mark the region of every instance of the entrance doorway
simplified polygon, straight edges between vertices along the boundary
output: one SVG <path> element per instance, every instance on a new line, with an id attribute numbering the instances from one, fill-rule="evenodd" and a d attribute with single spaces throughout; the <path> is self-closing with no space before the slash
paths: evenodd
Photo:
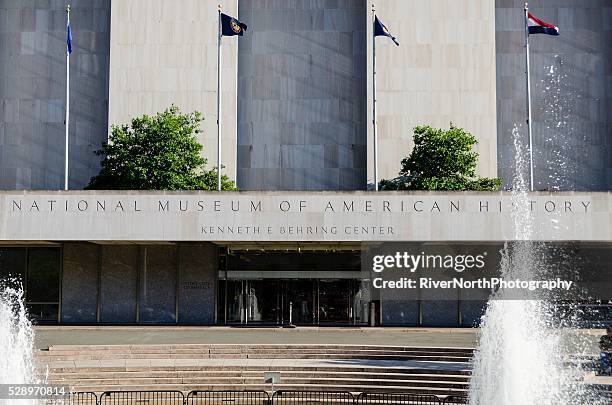
<path id="1" fill-rule="evenodd" d="M 219 280 L 220 286 L 219 305 L 221 309 L 219 323 L 250 325 L 340 325 L 367 324 L 368 320 L 369 293 L 366 282 L 352 279 L 275 279 L 233 280 Z"/>
<path id="2" fill-rule="evenodd" d="M 295 280 L 281 280 L 281 289 L 279 293 L 282 297 L 282 310 L 283 316 L 280 324 L 312 325 L 316 323 L 316 314 L 315 310 L 316 296 L 316 284 L 318 280 L 297 279 Z"/>
<path id="3" fill-rule="evenodd" d="M 260 249 L 226 251 L 220 254 L 218 292 L 218 312 L 217 319 L 220 324 L 259 325 L 346 325 L 367 324 L 369 319 L 370 292 L 368 279 L 370 274 L 361 273 L 361 259 L 359 250 L 325 251 L 302 251 L 298 250 L 270 251 Z"/>

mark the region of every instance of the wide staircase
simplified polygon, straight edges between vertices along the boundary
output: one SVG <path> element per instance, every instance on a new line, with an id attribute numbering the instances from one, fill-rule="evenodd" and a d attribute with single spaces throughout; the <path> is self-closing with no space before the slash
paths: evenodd
<path id="1" fill-rule="evenodd" d="M 472 348 L 404 347 L 365 345 L 234 345 L 179 344 L 175 345 L 137 345 L 55 346 L 37 352 L 37 362 L 41 375 L 45 375 L 50 384 L 68 385 L 77 391 L 103 392 L 108 391 L 175 390 L 186 392 L 194 390 L 251 390 L 348 391 L 352 393 L 371 392 L 394 392 L 441 395 L 460 395 L 466 393 L 469 380 Z M 268 372 L 280 372 L 280 382 L 273 385 L 265 381 Z"/>

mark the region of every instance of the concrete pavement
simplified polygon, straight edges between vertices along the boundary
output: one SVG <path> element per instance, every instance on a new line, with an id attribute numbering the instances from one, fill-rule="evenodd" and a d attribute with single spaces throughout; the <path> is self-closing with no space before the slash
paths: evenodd
<path id="1" fill-rule="evenodd" d="M 471 348 L 476 347 L 478 340 L 478 328 L 400 328 L 300 327 L 292 329 L 282 328 L 251 328 L 214 326 L 210 327 L 180 326 L 159 327 L 141 326 L 36 326 L 36 348 L 46 348 L 53 345 L 144 344 L 334 344 L 357 345 L 411 346 L 420 347 L 460 347 Z M 581 347 L 587 344 L 587 352 L 594 354 L 598 353 L 598 340 L 605 330 L 597 329 L 565 330 L 570 336 L 569 343 Z"/>
<path id="2" fill-rule="evenodd" d="M 53 345 L 137 344 L 301 344 L 357 344 L 399 346 L 475 347 L 477 342 L 477 329 L 459 328 L 344 328 L 326 327 L 270 328 L 210 327 L 155 327 L 141 326 L 125 327 L 121 326 L 83 327 L 61 326 L 36 326 L 36 348 L 46 348 Z"/>

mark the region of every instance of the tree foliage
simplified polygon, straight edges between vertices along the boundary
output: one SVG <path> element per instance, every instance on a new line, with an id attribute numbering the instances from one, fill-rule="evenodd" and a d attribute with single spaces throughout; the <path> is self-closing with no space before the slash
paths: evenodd
<path id="1" fill-rule="evenodd" d="M 491 191 L 499 190 L 502 180 L 498 178 L 481 178 L 476 175 L 476 169 L 478 154 L 473 148 L 478 142 L 475 137 L 464 129 L 455 127 L 451 124 L 448 130 L 433 128 L 429 126 L 419 126 L 414 129 L 414 148 L 411 154 L 401 161 L 401 169 L 396 179 L 380 181 L 380 190 L 454 190 Z"/>
<path id="2" fill-rule="evenodd" d="M 103 143 L 102 148 L 94 153 L 102 157 L 100 174 L 92 177 L 86 189 L 123 190 L 217 190 L 217 169 L 205 170 L 207 160 L 201 156 L 202 145 L 197 141 L 196 135 L 201 132 L 200 125 L 202 118 L 199 112 L 182 114 L 177 106 L 173 105 L 166 110 L 153 116 L 145 115 L 132 119 L 130 125 L 113 126 L 108 142 Z M 235 190 L 235 185 L 225 174 L 222 178 L 222 190 Z"/>

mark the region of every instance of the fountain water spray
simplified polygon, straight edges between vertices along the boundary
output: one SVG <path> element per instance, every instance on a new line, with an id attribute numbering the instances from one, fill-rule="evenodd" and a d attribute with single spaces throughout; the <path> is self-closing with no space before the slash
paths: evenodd
<path id="1" fill-rule="evenodd" d="M 588 189 L 593 187 L 591 176 L 584 176 L 578 166 L 577 162 L 584 161 L 583 157 L 577 157 L 581 146 L 585 146 L 588 131 L 577 131 L 573 122 L 573 112 L 577 110 L 576 104 L 582 97 L 580 86 L 573 86 L 569 79 L 565 62 L 560 55 L 553 55 L 550 61 L 550 65 L 545 65 L 541 81 L 536 83 L 536 92 L 541 94 L 542 113 L 541 120 L 542 132 L 538 134 L 544 144 L 548 145 L 547 149 L 536 150 L 537 161 L 546 163 L 539 169 L 549 189 L 557 191 L 564 190 Z"/>
<path id="2" fill-rule="evenodd" d="M 0 283 L 0 384 L 32 384 L 39 383 L 36 372 L 33 352 L 34 346 L 34 333 L 31 322 L 28 318 L 24 300 L 24 293 L 20 283 L 14 282 Z M 19 400 L 19 404 L 27 405 L 39 403 L 34 400 Z M 8 400 L 0 400 L 0 404 L 9 404 Z"/>
<path id="3" fill-rule="evenodd" d="M 583 371 L 568 362 L 569 355 L 563 332 L 556 324 L 553 305 L 545 299 L 517 299 L 504 290 L 499 290 L 490 297 L 486 312 L 481 321 L 480 341 L 473 360 L 473 372 L 469 392 L 469 403 L 473 405 L 528 405 L 542 404 L 569 405 L 598 403 L 594 398 L 590 398 L 581 381 Z M 528 186 L 526 179 L 528 160 L 519 129 L 515 127 L 512 131 L 516 153 L 515 178 L 513 184 L 512 202 L 515 208 L 512 213 L 514 229 L 513 241 L 505 244 L 502 252 L 501 277 L 508 279 L 539 279 L 546 271 L 541 259 L 543 246 L 533 242 L 532 214 L 529 209 Z"/>

